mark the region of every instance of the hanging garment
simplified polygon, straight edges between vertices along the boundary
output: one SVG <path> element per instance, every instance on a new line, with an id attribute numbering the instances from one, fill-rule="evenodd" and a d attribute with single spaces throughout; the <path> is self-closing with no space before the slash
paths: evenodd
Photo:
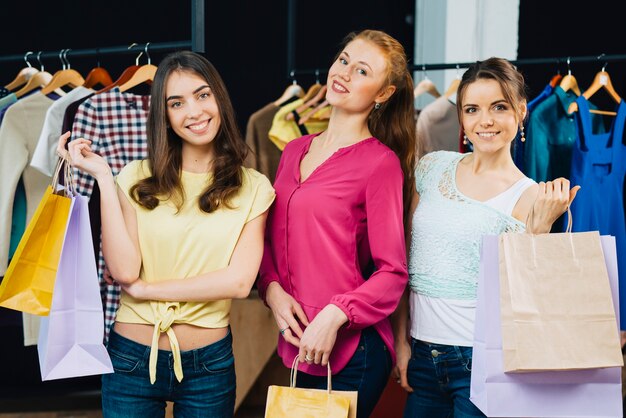
<path id="1" fill-rule="evenodd" d="M 448 100 L 446 96 L 441 96 L 422 109 L 416 122 L 417 140 L 417 159 L 430 152 L 439 150 L 456 151 L 458 148 L 458 135 L 460 130 L 460 126 L 457 114 L 456 105 Z"/>
<path id="2" fill-rule="evenodd" d="M 247 122 L 245 141 L 252 151 L 248 155 L 246 162 L 246 166 L 253 168 L 266 175 L 273 183 L 281 154 L 280 150 L 269 141 L 269 132 L 271 128 L 274 117 L 281 107 L 272 102 L 252 114 Z"/>
<path id="3" fill-rule="evenodd" d="M 573 217 L 573 231 L 578 232 L 598 230 L 601 235 L 615 235 L 618 260 L 619 285 L 620 301 L 626 301 L 626 224 L 624 208 L 624 177 L 626 173 L 626 146 L 624 140 L 626 117 L 626 103 L 622 100 L 617 107 L 617 114 L 613 119 L 611 129 L 606 133 L 594 133 L 589 102 L 581 94 L 576 101 L 579 110 L 575 114 L 577 133 L 573 150 L 570 184 L 582 186 L 571 206 Z M 626 309 L 622 302 L 620 312 L 620 326 L 622 330 L 626 329 Z"/>
<path id="4" fill-rule="evenodd" d="M 571 103 L 575 102 L 577 97 L 572 90 L 566 92 L 558 85 L 552 95 L 539 104 L 530 114 L 526 130 L 525 156 L 524 173 L 536 181 L 550 181 L 560 177 L 570 178 L 572 152 L 576 136 L 576 129 L 574 121 L 574 114 L 568 114 L 567 110 Z M 602 120 L 597 114 L 590 115 L 594 132 L 604 132 Z"/>
<path id="5" fill-rule="evenodd" d="M 5 88 L 0 86 L 0 99 L 5 97 L 11 93 L 11 91 Z"/>
<path id="6" fill-rule="evenodd" d="M 9 106 L 17 101 L 17 97 L 14 93 L 10 93 L 10 94 L 2 98 L 0 98 L 0 111 L 4 110 L 5 109 Z"/>
<path id="7" fill-rule="evenodd" d="M 525 157 L 525 143 L 521 141 L 521 135 L 517 134 L 514 141 L 513 152 L 513 157 L 515 165 L 521 170 L 524 171 Z M 528 115 L 532 115 L 534 108 L 541 103 L 551 95 L 554 89 L 554 87 L 549 83 L 542 91 L 539 95 L 532 100 L 528 102 L 527 107 Z"/>
<path id="8" fill-rule="evenodd" d="M 106 159 L 115 177 L 125 165 L 132 161 L 146 158 L 147 152 L 146 126 L 150 97 L 121 91 L 117 86 L 109 91 L 93 95 L 80 104 L 76 113 L 72 130 L 72 139 L 83 138 L 90 140 L 92 150 Z M 98 272 L 102 290 L 105 316 L 105 340 L 114 321 L 120 298 L 120 289 L 118 284 L 107 285 L 103 278 L 105 265 L 100 242 L 98 254 Z M 95 180 L 86 173 L 75 170 L 76 188 L 81 195 L 91 198 L 94 190 Z M 91 219 L 100 218 L 99 209 L 96 214 L 91 212 L 93 206 L 99 208 L 99 198 L 97 203 L 90 201 L 90 214 Z M 100 224 L 92 223 L 92 233 L 100 239 Z"/>
<path id="9" fill-rule="evenodd" d="M 303 104 L 303 100 L 299 99 L 281 107 L 275 115 L 269 133 L 270 140 L 282 151 L 287 143 L 306 134 L 312 134 L 321 132 L 327 128 L 328 124 L 328 120 L 319 120 L 314 117 L 323 110 L 319 111 L 303 125 L 298 124 L 297 121 L 302 115 L 297 115 L 296 109 Z M 288 120 L 284 117 L 291 112 L 295 113 L 294 120 Z"/>
<path id="10" fill-rule="evenodd" d="M 56 148 L 60 136 L 64 133 L 62 129 L 63 120 L 67 107 L 73 102 L 90 94 L 94 91 L 80 86 L 73 89 L 53 103 L 47 111 L 41 133 L 31 160 L 30 165 L 48 176 L 52 176 L 57 161 Z"/>

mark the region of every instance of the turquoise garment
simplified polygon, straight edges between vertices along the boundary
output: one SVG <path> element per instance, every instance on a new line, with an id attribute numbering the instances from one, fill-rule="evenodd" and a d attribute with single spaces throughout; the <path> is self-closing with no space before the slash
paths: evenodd
<path id="1" fill-rule="evenodd" d="M 11 93 L 6 96 L 1 98 L 0 99 L 0 110 L 7 108 L 9 106 L 17 101 L 17 96 L 13 93 Z"/>
<path id="2" fill-rule="evenodd" d="M 481 202 L 463 195 L 457 188 L 455 180 L 458 162 L 467 154 L 445 151 L 431 152 L 419 160 L 415 173 L 416 189 L 419 196 L 419 203 L 413 215 L 409 263 L 409 283 L 413 291 L 431 297 L 470 300 L 475 299 L 476 295 L 480 255 L 480 245 L 483 235 L 496 235 L 506 232 L 522 232 L 526 229 L 524 223 Z"/>
<path id="3" fill-rule="evenodd" d="M 20 177 L 16 190 L 13 205 L 13 212 L 11 222 L 12 222 L 10 239 L 9 256 L 9 260 L 11 259 L 18 245 L 25 230 L 26 224 L 27 203 L 25 190 L 22 179 Z"/>
<path id="4" fill-rule="evenodd" d="M 566 92 L 558 85 L 554 90 L 553 94 L 537 105 L 535 109 L 531 111 L 526 133 L 525 154 L 525 174 L 537 182 L 554 180 L 559 177 L 570 178 L 572 151 L 576 136 L 576 128 L 573 115 L 568 115 L 567 110 L 570 104 L 576 101 L 577 96 L 571 91 Z M 601 116 L 594 114 L 592 118 L 595 132 L 604 132 Z"/>

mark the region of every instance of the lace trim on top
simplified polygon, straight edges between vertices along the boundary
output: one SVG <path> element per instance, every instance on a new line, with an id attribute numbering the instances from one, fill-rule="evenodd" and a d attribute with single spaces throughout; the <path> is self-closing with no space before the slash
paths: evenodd
<path id="1" fill-rule="evenodd" d="M 416 172 L 416 188 L 421 197 L 413 218 L 409 264 L 410 284 L 412 290 L 430 297 L 457 299 L 476 299 L 476 294 L 480 255 L 480 246 L 483 235 L 497 235 L 507 232 L 523 232 L 526 226 L 516 219 L 479 201 L 467 197 L 457 189 L 455 178 L 458 163 L 464 154 L 442 151 L 429 154 L 420 160 Z"/>

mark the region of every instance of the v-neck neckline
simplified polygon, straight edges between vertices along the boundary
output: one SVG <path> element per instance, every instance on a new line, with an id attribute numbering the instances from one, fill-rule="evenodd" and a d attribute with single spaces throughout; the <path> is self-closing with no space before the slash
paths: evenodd
<path id="1" fill-rule="evenodd" d="M 311 171 L 305 179 L 302 179 L 301 172 L 301 165 L 303 160 L 308 153 L 314 139 L 322 133 L 322 132 L 312 135 L 303 149 L 300 156 L 298 163 L 295 168 L 295 177 L 300 185 L 304 184 L 324 166 L 333 159 L 351 149 L 359 145 L 377 139 L 374 137 L 368 137 L 349 145 L 337 149 L 327 158 Z"/>

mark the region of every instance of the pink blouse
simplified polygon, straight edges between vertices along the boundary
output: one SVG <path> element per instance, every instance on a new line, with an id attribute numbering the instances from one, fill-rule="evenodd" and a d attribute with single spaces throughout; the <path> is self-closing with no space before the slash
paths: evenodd
<path id="1" fill-rule="evenodd" d="M 261 297 L 265 300 L 265 293 L 271 281 L 278 281 L 283 288 L 299 302 L 310 321 L 329 303 L 336 305 L 347 315 L 349 322 L 340 329 L 330 359 L 333 372 L 337 373 L 345 367 L 356 350 L 362 329 L 373 325 L 388 348 L 395 364 L 395 355 L 392 330 L 388 317 L 396 308 L 408 280 L 403 223 L 402 185 L 403 176 L 399 160 L 392 150 L 373 137 L 340 149 L 314 170 L 304 182 L 300 182 L 300 163 L 317 133 L 293 140 L 284 149 L 279 165 L 275 182 L 276 200 L 270 212 L 266 232 L 266 241 L 258 286 Z M 287 368 L 291 366 L 298 349 L 279 336 L 278 352 Z M 326 374 L 326 368 L 301 362 L 299 369 L 309 374 L 322 376 Z"/>

